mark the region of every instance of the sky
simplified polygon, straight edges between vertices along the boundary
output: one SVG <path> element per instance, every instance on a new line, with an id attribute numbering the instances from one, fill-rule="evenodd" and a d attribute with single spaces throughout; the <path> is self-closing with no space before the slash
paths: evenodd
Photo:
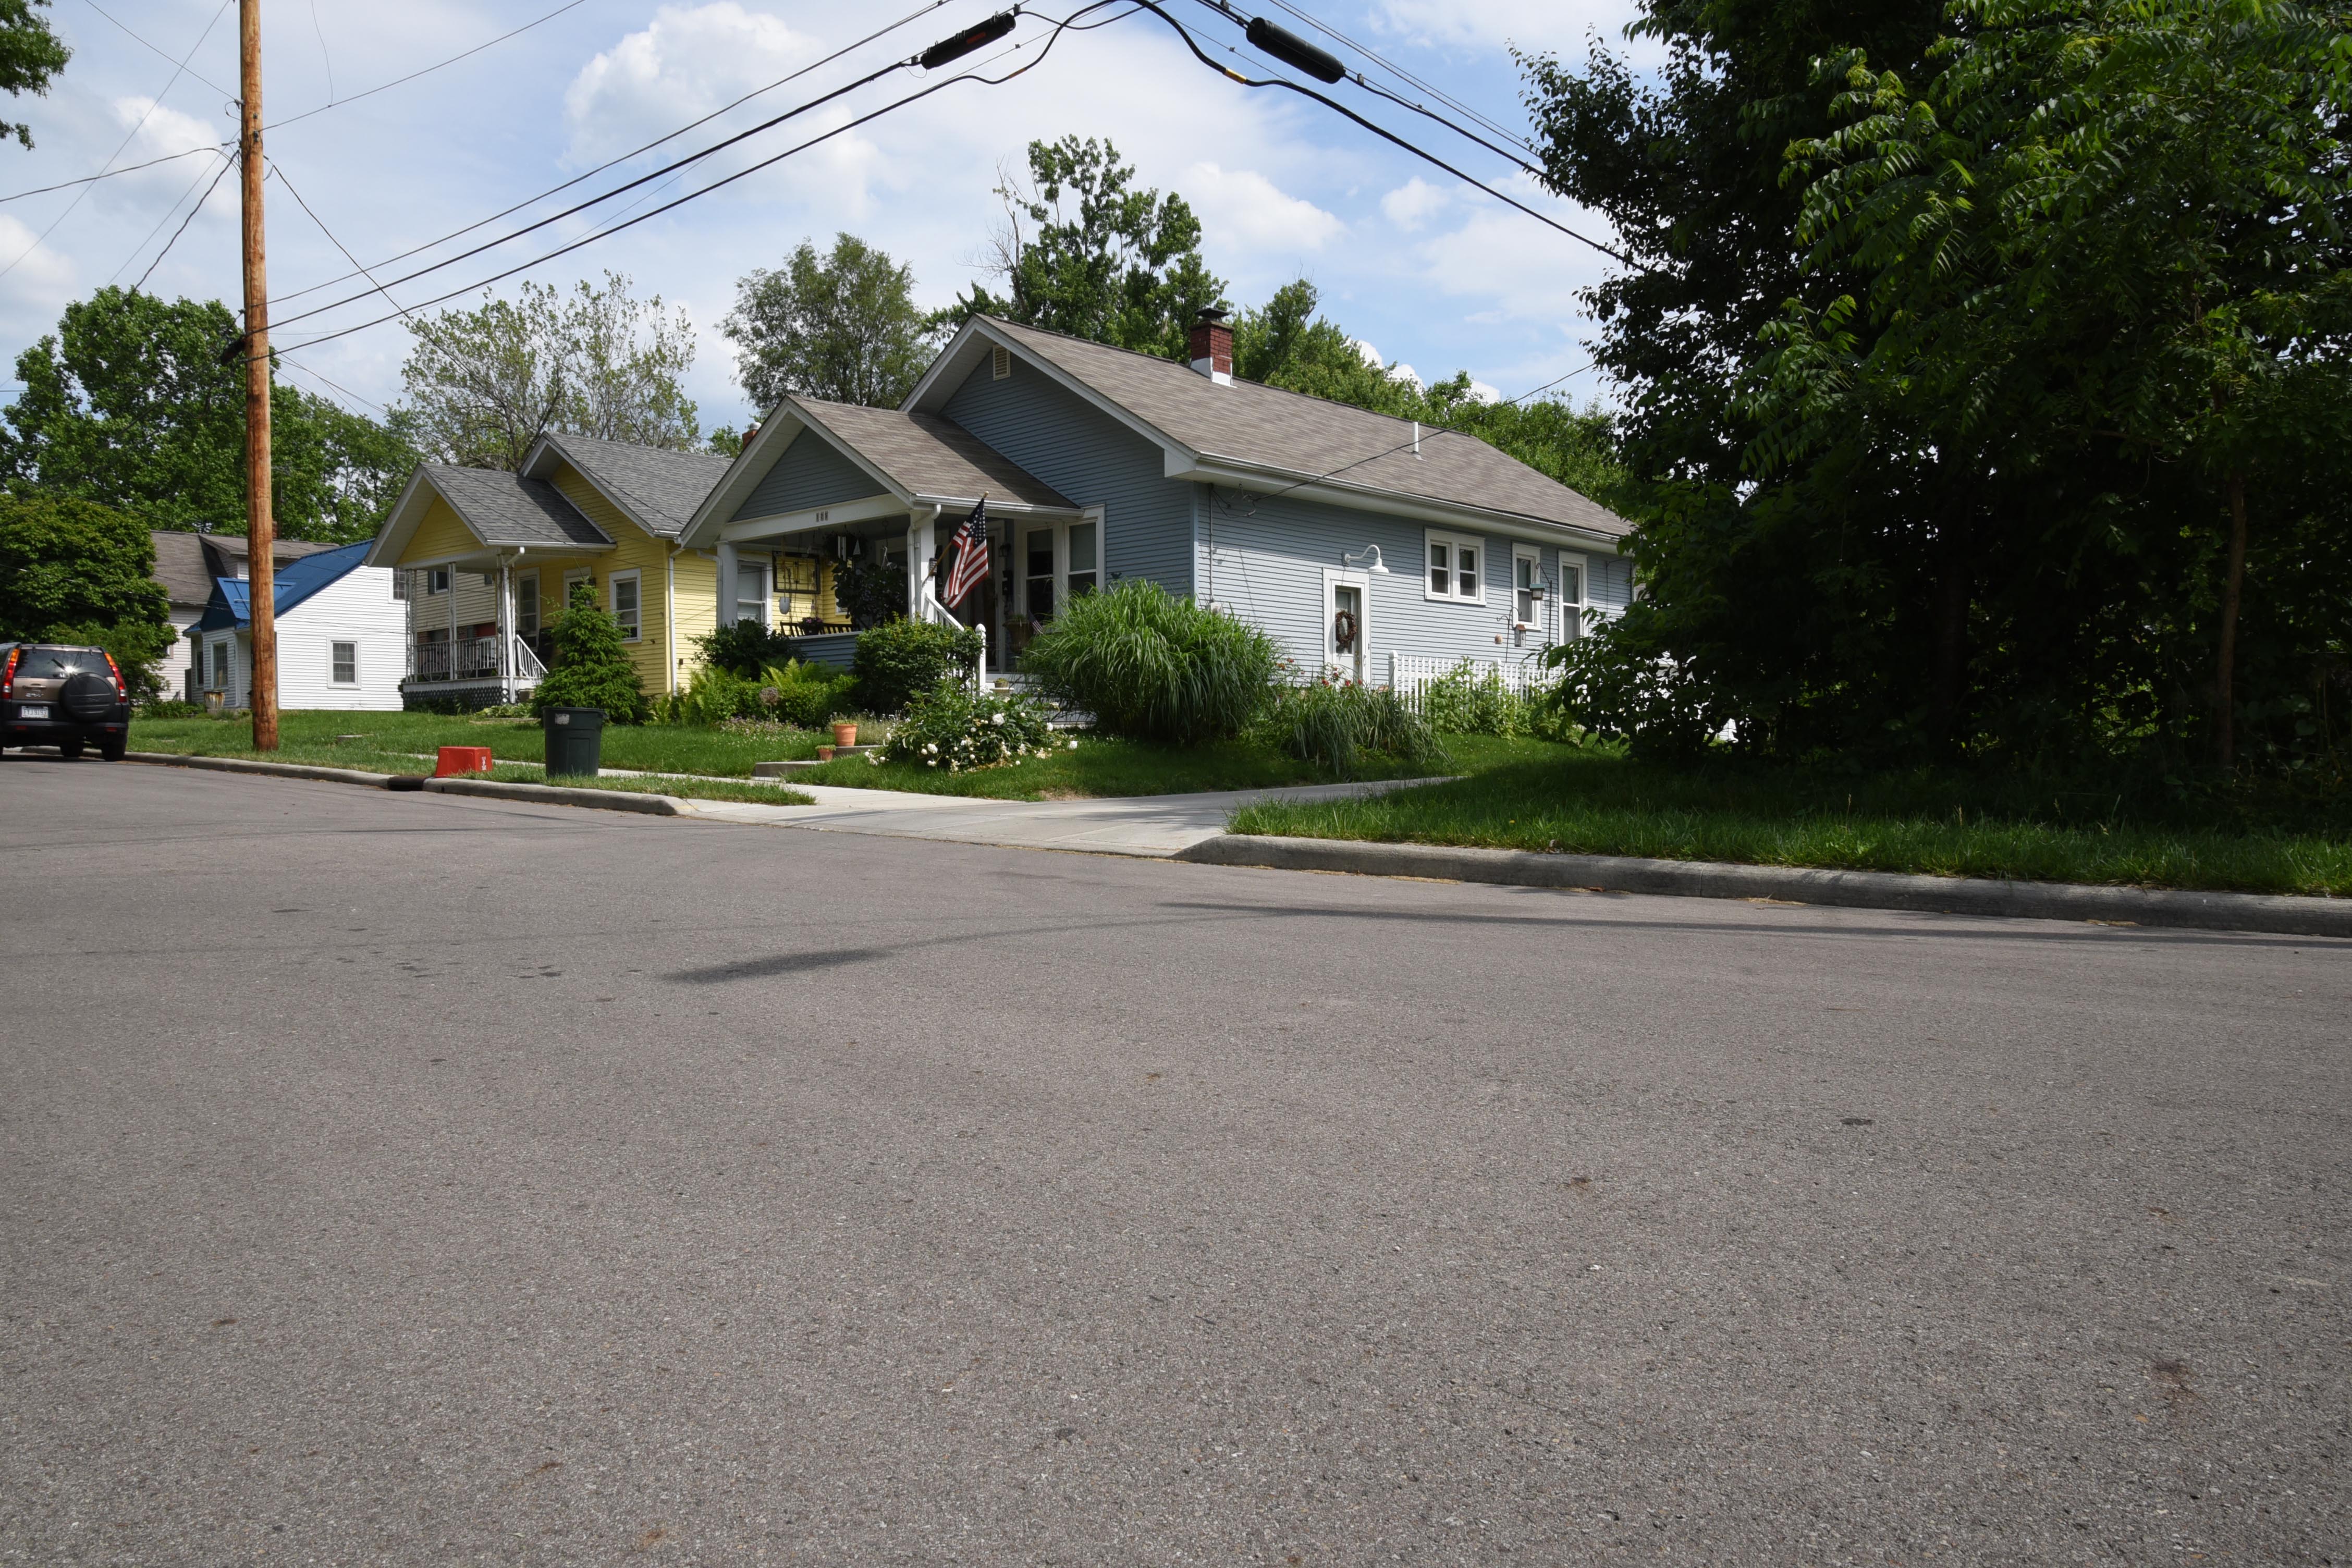
<path id="1" fill-rule="evenodd" d="M 1107 6 L 1108 26 L 1046 37 L 1083 0 L 1053 0 L 1003 41 L 934 74 L 905 69 L 579 215 L 404 283 L 394 279 L 618 185 L 919 50 L 988 16 L 1003 0 L 712 0 L 709 4 L 600 0 L 508 0 L 490 5 L 265 0 L 264 39 L 268 261 L 276 342 L 293 383 L 373 416 L 397 398 L 409 335 L 399 315 L 477 303 L 484 279 L 755 163 L 957 72 L 1032 67 L 1005 85 L 955 84 L 621 232 L 489 285 L 509 296 L 525 277 L 565 287 L 611 269 L 688 316 L 698 347 L 688 382 L 705 430 L 752 418 L 719 326 L 743 273 L 779 264 L 800 241 L 850 231 L 913 268 L 919 303 L 939 307 L 983 277 L 1001 167 L 1021 168 L 1028 142 L 1075 133 L 1108 139 L 1146 185 L 1181 193 L 1202 216 L 1206 261 L 1243 307 L 1302 275 L 1316 283 L 1327 313 L 1393 364 L 1433 380 L 1466 369 L 1480 385 L 1514 397 L 1557 378 L 1576 400 L 1608 395 L 1591 370 L 1579 290 L 1604 274 L 1607 258 L 1492 198 L 1498 188 L 1604 241 L 1607 225 L 1542 190 L 1501 157 L 1348 85 L 1331 91 L 1472 176 L 1458 180 L 1295 94 L 1244 88 L 1201 66 L 1163 20 Z M 46 97 L 6 100 L 0 117 L 30 122 L 35 150 L 0 143 L 0 196 L 178 153 L 191 154 L 68 190 L 0 202 L 0 345 L 7 362 L 55 326 L 64 305 L 111 282 L 168 297 L 240 299 L 236 177 L 208 149 L 234 140 L 237 16 L 234 0 L 56 0 L 47 14 L 75 56 Z M 1296 0 L 1299 10 L 1519 136 L 1530 136 L 1514 51 L 1580 58 L 1594 38 L 1622 53 L 1631 0 Z M 1165 0 L 1213 56 L 1258 77 L 1278 70 L 1202 0 Z M 579 186 L 402 262 L 390 259 L 585 174 Z M 635 150 L 791 73 L 815 68 L 648 153 Z M 1365 56 L 1319 37 L 1351 66 L 1419 98 Z M 537 26 L 411 81 L 394 83 L 537 20 Z M 824 58 L 902 18 L 905 24 L 826 64 Z"/>

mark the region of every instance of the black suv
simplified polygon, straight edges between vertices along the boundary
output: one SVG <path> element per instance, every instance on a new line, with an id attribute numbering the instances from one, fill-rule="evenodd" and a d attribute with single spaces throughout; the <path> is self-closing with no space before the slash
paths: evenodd
<path id="1" fill-rule="evenodd" d="M 98 647 L 28 643 L 0 645 L 0 746 L 55 744 L 68 760 L 79 757 L 88 743 L 95 742 L 106 760 L 118 761 L 125 754 L 131 708 L 126 687 L 110 655 Z"/>

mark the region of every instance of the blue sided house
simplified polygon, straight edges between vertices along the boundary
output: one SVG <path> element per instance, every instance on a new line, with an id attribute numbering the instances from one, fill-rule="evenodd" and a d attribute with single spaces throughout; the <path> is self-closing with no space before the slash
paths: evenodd
<path id="1" fill-rule="evenodd" d="M 761 425 L 682 534 L 681 546 L 717 553 L 721 619 L 762 598 L 727 586 L 853 557 L 906 565 L 909 614 L 982 626 L 993 667 L 1006 668 L 1060 604 L 1116 581 L 1139 577 L 1262 626 L 1286 648 L 1300 672 L 1410 689 L 1468 659 L 1520 684 L 1545 646 L 1577 637 L 1631 601 L 1624 520 L 1476 438 L 1234 378 L 1231 330 L 1212 313 L 1193 327 L 1190 366 L 979 315 L 968 321 L 898 410 L 788 398 Z M 950 615 L 936 599 L 934 569 L 954 529 L 984 495 L 995 574 Z M 852 640 L 812 619 L 803 658 L 846 664 Z"/>
<path id="2" fill-rule="evenodd" d="M 302 556 L 276 566 L 274 590 L 278 655 L 278 700 L 281 709 L 401 710 L 401 681 L 405 672 L 406 607 L 394 597 L 393 572 L 365 565 L 370 541 Z M 252 672 L 250 581 L 244 577 L 217 576 L 204 613 L 187 631 L 195 689 L 230 710 L 251 706 Z"/>

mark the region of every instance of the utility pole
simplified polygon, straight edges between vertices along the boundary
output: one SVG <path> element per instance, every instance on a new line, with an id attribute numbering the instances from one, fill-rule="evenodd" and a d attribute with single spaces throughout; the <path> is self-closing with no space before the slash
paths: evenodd
<path id="1" fill-rule="evenodd" d="M 270 386 L 263 193 L 266 164 L 263 155 L 259 0 L 240 0 L 240 150 L 242 204 L 242 249 L 245 333 L 243 346 L 247 374 L 247 472 L 248 489 L 248 573 L 252 655 L 251 709 L 255 749 L 274 752 L 278 746 L 278 665 L 275 636 Z"/>

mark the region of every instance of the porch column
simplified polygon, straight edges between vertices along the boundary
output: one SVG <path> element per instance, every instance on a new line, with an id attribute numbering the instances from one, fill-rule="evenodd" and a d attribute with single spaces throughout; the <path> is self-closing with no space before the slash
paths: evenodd
<path id="1" fill-rule="evenodd" d="M 719 626 L 730 626 L 736 621 L 737 586 L 736 581 L 737 553 L 733 544 L 721 542 L 717 545 L 717 590 L 716 624 Z"/>
<path id="2" fill-rule="evenodd" d="M 499 560 L 497 610 L 498 637 L 498 667 L 499 670 L 502 703 L 511 704 L 516 699 L 513 661 L 511 657 L 514 620 L 511 581 L 509 563 L 502 556 Z"/>
<path id="3" fill-rule="evenodd" d="M 938 509 L 933 506 L 910 512 L 908 534 L 908 618 L 916 620 L 928 619 L 923 585 L 931 570 Z"/>
<path id="4" fill-rule="evenodd" d="M 458 628 L 457 602 L 460 573 L 454 562 L 447 569 L 449 580 L 447 594 L 447 627 L 448 646 L 446 651 L 447 668 L 445 679 L 453 681 L 457 679 Z"/>

